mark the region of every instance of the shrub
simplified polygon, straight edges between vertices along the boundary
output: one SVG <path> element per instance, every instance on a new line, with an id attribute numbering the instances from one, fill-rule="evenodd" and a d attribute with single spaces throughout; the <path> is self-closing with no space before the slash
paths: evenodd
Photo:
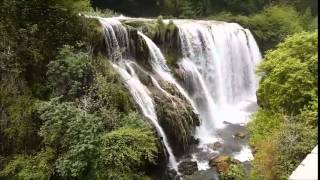
<path id="1" fill-rule="evenodd" d="M 92 80 L 92 74 L 91 69 L 89 63 L 89 58 L 87 54 L 81 52 L 77 53 L 74 52 L 74 48 L 70 46 L 65 46 L 61 50 L 59 54 L 58 59 L 54 61 L 51 61 L 48 65 L 48 69 L 47 73 L 49 85 L 53 90 L 54 95 L 58 96 L 63 95 L 67 99 L 71 99 L 77 97 L 79 97 L 84 94 L 89 84 Z"/>
<path id="2" fill-rule="evenodd" d="M 284 112 L 297 114 L 304 106 L 317 97 L 317 86 L 318 82 L 317 77 L 317 69 L 318 71 L 317 62 L 318 57 L 317 50 L 317 38 L 318 34 L 315 32 L 311 33 L 303 32 L 294 35 L 288 38 L 282 43 L 279 44 L 276 49 L 272 51 L 268 51 L 264 59 L 258 68 L 258 72 L 262 77 L 257 95 L 263 107 L 280 112 L 284 111 Z"/>

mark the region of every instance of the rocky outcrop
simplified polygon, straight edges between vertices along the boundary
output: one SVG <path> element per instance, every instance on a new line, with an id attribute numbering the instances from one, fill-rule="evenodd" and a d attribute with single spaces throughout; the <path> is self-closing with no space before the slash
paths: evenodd
<path id="1" fill-rule="evenodd" d="M 172 97 L 169 97 L 160 93 L 154 95 L 154 99 L 156 104 L 156 108 L 158 119 L 165 132 L 169 138 L 168 138 L 171 144 L 174 144 L 173 149 L 176 154 L 183 153 L 192 142 L 194 142 L 194 138 L 192 137 L 195 127 L 200 125 L 199 116 L 193 112 L 193 108 L 190 104 L 177 89 L 170 84 L 160 81 L 161 87 L 169 93 Z"/>
<path id="2" fill-rule="evenodd" d="M 131 64 L 135 72 L 140 80 L 144 85 L 149 86 L 152 84 L 152 80 L 149 74 L 140 66 L 135 63 L 133 63 Z"/>
<path id="3" fill-rule="evenodd" d="M 145 51 L 149 50 L 145 48 L 145 44 L 143 42 L 139 42 L 139 37 L 137 37 L 137 28 L 141 31 L 153 41 L 162 51 L 166 59 L 168 66 L 173 69 L 173 68 L 177 67 L 177 63 L 181 56 L 181 54 L 179 46 L 179 42 L 178 29 L 171 19 L 167 24 L 160 18 L 156 20 L 141 20 L 133 19 L 124 20 L 123 23 L 129 28 L 130 48 L 135 54 L 135 56 L 140 63 L 147 68 L 149 67 L 147 62 L 144 61 L 148 60 L 149 54 Z"/>
<path id="4" fill-rule="evenodd" d="M 152 70 L 151 65 L 149 60 L 150 58 L 150 56 L 148 48 L 146 42 L 138 35 L 137 30 L 136 28 L 132 27 L 127 25 L 126 27 L 127 27 L 129 39 L 130 56 L 134 57 L 137 63 L 146 69 L 151 71 Z"/>
<path id="5" fill-rule="evenodd" d="M 208 147 L 213 150 L 217 150 L 223 147 L 223 144 L 219 142 L 214 142 L 216 143 L 210 144 L 209 143 Z"/>
<path id="6" fill-rule="evenodd" d="M 246 137 L 246 133 L 244 132 L 236 132 L 238 133 L 234 134 L 234 137 L 240 139 L 244 139 Z"/>
<path id="7" fill-rule="evenodd" d="M 226 155 L 218 155 L 209 160 L 209 166 L 214 167 L 216 168 L 219 174 L 223 173 L 227 173 L 231 164 L 240 164 L 240 161 L 232 158 Z"/>
<path id="8" fill-rule="evenodd" d="M 199 170 L 198 169 L 197 163 L 198 162 L 194 161 L 188 160 L 190 161 L 185 161 L 181 162 L 178 166 L 178 170 L 181 174 L 186 175 L 191 175 L 195 172 Z"/>

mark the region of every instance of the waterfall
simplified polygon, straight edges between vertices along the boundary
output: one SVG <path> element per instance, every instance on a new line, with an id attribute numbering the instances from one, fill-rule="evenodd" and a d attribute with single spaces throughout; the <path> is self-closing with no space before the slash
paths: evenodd
<path id="1" fill-rule="evenodd" d="M 129 63 L 125 62 L 125 67 L 123 64 L 120 66 L 113 64 L 115 68 L 119 73 L 125 82 L 136 103 L 138 104 L 141 109 L 144 116 L 148 118 L 156 129 L 160 137 L 162 138 L 164 146 L 165 146 L 169 156 L 169 163 L 176 171 L 177 167 L 177 162 L 175 158 L 166 136 L 161 126 L 159 125 L 155 109 L 154 103 L 151 97 L 151 95 L 148 89 L 141 83 L 134 70 Z M 129 70 L 129 72 L 126 71 L 127 67 Z"/>
<path id="2" fill-rule="evenodd" d="M 122 54 L 124 53 L 120 53 L 116 56 L 114 55 L 120 48 L 124 48 L 124 52 L 128 49 L 129 45 L 128 35 L 126 30 L 119 21 L 109 18 L 111 19 L 99 19 L 104 29 L 107 48 L 108 57 L 117 62 L 112 63 L 113 67 L 115 68 L 122 78 L 134 99 L 141 109 L 144 116 L 149 119 L 159 135 L 162 139 L 165 147 L 168 153 L 169 159 L 169 164 L 173 169 L 177 170 L 177 162 L 168 141 L 167 137 L 159 123 L 157 117 L 153 100 L 150 92 L 147 87 L 142 84 L 128 60 L 123 59 Z M 153 77 L 154 83 L 156 81 Z M 160 87 L 157 82 L 155 83 Z"/>
<path id="3" fill-rule="evenodd" d="M 179 37 L 183 57 L 179 65 L 187 74 L 187 80 L 185 80 L 185 87 L 193 100 L 198 102 L 196 105 L 200 111 L 202 122 L 201 126 L 197 130 L 196 136 L 199 138 L 202 144 L 213 143 L 215 129 L 224 127 L 223 122 L 240 123 L 244 123 L 247 119 L 250 113 L 243 109 L 257 102 L 255 93 L 258 82 L 258 78 L 255 74 L 255 66 L 261 59 L 259 49 L 250 31 L 235 23 L 226 23 L 222 22 L 173 20 L 179 29 Z"/>
<path id="4" fill-rule="evenodd" d="M 195 137 L 199 138 L 200 142 L 199 147 L 205 150 L 209 144 L 216 142 L 219 138 L 215 131 L 224 128 L 226 122 L 237 124 L 245 123 L 252 112 L 251 108 L 256 106 L 256 91 L 259 79 L 255 74 L 255 69 L 257 64 L 261 59 L 261 55 L 258 47 L 250 31 L 235 23 L 229 23 L 214 21 L 205 21 L 183 20 L 174 19 L 173 22 L 178 28 L 178 37 L 182 55 L 177 64 L 182 73 L 182 80 L 177 81 L 172 74 L 171 69 L 167 66 L 165 58 L 158 46 L 148 37 L 144 33 L 137 31 L 138 37 L 145 42 L 149 52 L 149 62 L 151 66 L 151 71 L 144 71 L 143 73 L 147 74 L 155 88 L 174 103 L 174 97 L 159 85 L 157 79 L 161 79 L 173 85 L 193 108 L 194 112 L 198 113 L 201 120 L 200 126 L 196 128 Z M 113 67 L 117 70 L 144 115 L 152 124 L 161 138 L 169 156 L 169 165 L 177 171 L 177 161 L 173 153 L 164 130 L 159 124 L 155 106 L 150 87 L 145 85 L 141 82 L 132 65 L 136 67 L 140 67 L 133 57 L 133 53 L 129 52 L 129 39 L 127 29 L 122 25 L 120 21 L 125 19 L 134 20 L 134 18 L 122 17 L 116 18 L 99 18 L 104 30 L 108 58 L 112 60 Z M 243 159 L 242 154 L 251 154 L 249 147 L 244 147 L 241 151 L 235 154 L 235 156 Z M 154 21 L 151 19 L 138 19 L 142 21 Z M 200 161 L 204 164 L 208 163 Z"/>
<path id="5" fill-rule="evenodd" d="M 153 70 L 165 80 L 173 84 L 188 101 L 193 107 L 195 110 L 196 111 L 197 111 L 196 107 L 194 104 L 193 100 L 192 100 L 184 89 L 184 88 L 180 86 L 171 74 L 170 71 L 169 67 L 167 67 L 165 58 L 164 57 L 161 51 L 152 40 L 142 33 L 140 32 L 137 33 L 144 39 L 147 44 L 150 53 L 151 59 L 151 63 Z"/>

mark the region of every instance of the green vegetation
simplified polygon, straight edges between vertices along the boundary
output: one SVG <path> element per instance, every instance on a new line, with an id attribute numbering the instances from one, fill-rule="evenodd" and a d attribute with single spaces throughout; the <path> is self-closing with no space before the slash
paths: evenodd
<path id="1" fill-rule="evenodd" d="M 303 12 L 310 7 L 313 15 L 315 15 L 318 13 L 317 4 L 317 0 L 244 0 L 177 0 L 127 0 L 109 1 L 105 1 L 93 0 L 92 3 L 94 7 L 103 9 L 106 8 L 112 9 L 123 14 L 131 16 L 136 16 L 155 17 L 161 15 L 172 17 L 172 16 L 177 17 L 193 18 L 198 17 L 204 17 L 224 11 L 227 11 L 233 14 L 238 14 L 247 15 L 256 13 L 262 10 L 266 6 L 273 4 L 278 4 L 278 3 L 291 5 Z"/>
<path id="2" fill-rule="evenodd" d="M 25 0 L 19 1 L 5 0 L 0 2 L 0 60 L 1 86 L 0 97 L 1 103 L 0 110 L 0 179 L 140 179 L 145 177 L 147 166 L 155 163 L 159 145 L 151 127 L 137 112 L 128 93 L 118 75 L 106 59 L 98 52 L 102 52 L 103 40 L 100 27 L 96 20 L 77 16 L 79 12 L 90 11 L 89 1 L 83 0 L 69 0 L 65 1 L 55 0 Z"/>
<path id="3" fill-rule="evenodd" d="M 258 91 L 258 97 L 261 108 L 257 111 L 248 125 L 248 129 L 251 134 L 250 144 L 257 150 L 253 164 L 252 179 L 286 179 L 305 157 L 314 147 L 317 143 L 318 115 L 317 111 L 318 103 L 317 89 L 318 81 L 317 67 L 318 59 L 317 46 L 318 44 L 317 39 L 318 35 L 317 32 L 301 32 L 288 37 L 285 41 L 279 44 L 276 49 L 268 51 L 263 61 L 258 68 L 258 72 L 262 77 Z"/>
<path id="4" fill-rule="evenodd" d="M 231 164 L 228 171 L 226 172 L 228 173 L 222 173 L 221 175 L 221 179 L 224 180 L 245 180 L 247 179 L 246 172 L 243 166 L 244 165 L 238 164 Z"/>

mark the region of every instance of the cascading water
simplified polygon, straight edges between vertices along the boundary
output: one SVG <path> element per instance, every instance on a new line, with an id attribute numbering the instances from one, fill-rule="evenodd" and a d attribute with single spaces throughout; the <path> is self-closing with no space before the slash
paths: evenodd
<path id="1" fill-rule="evenodd" d="M 174 20 L 175 24 L 178 26 L 180 42 L 183 57 L 179 64 L 181 68 L 185 70 L 187 78 L 187 84 L 185 87 L 194 101 L 198 101 L 197 106 L 201 115 L 202 123 L 196 132 L 196 136 L 200 139 L 200 143 L 199 147 L 206 149 L 208 145 L 217 141 L 217 137 L 216 130 L 224 128 L 224 122 L 237 123 L 245 123 L 252 110 L 246 110 L 252 106 L 256 106 L 256 97 L 255 93 L 258 83 L 258 79 L 255 74 L 255 66 L 261 59 L 259 49 L 250 31 L 235 23 L 190 21 L 180 20 Z M 253 157 L 250 151 L 245 145 L 240 152 L 233 155 L 239 159 L 247 160 Z"/>
<path id="2" fill-rule="evenodd" d="M 141 109 L 144 116 L 149 119 L 157 131 L 159 135 L 162 139 L 165 147 L 168 153 L 169 159 L 169 164 L 173 169 L 177 170 L 177 162 L 170 146 L 167 138 L 161 126 L 159 125 L 155 109 L 154 103 L 151 97 L 151 95 L 147 87 L 144 86 L 139 79 L 131 65 L 128 61 L 122 58 L 122 54 L 121 52 L 116 56 L 114 55 L 118 50 L 122 48 L 126 51 L 129 49 L 129 44 L 128 35 L 126 30 L 118 20 L 112 19 L 99 19 L 104 28 L 105 32 L 107 49 L 110 49 L 107 51 L 109 58 L 117 61 L 117 63 L 112 63 L 113 66 L 121 76 L 133 97 L 135 101 Z M 157 81 L 154 78 L 153 81 Z"/>
<path id="3" fill-rule="evenodd" d="M 149 90 L 141 83 L 134 70 L 128 62 L 124 62 L 126 67 L 122 64 L 122 67 L 115 64 L 112 64 L 119 73 L 125 82 L 128 87 L 129 90 L 137 104 L 139 105 L 142 110 L 143 115 L 148 118 L 156 129 L 163 141 L 163 143 L 166 148 L 168 152 L 169 158 L 169 162 L 170 166 L 176 170 L 177 168 L 177 162 L 175 158 L 171 148 L 168 142 L 168 140 L 162 128 L 159 124 L 158 122 L 156 113 L 153 100 L 152 99 Z M 126 71 L 127 67 L 129 70 L 129 72 Z"/>
<path id="4" fill-rule="evenodd" d="M 199 115 L 201 120 L 201 124 L 196 130 L 195 136 L 200 140 L 199 149 L 208 150 L 208 145 L 217 141 L 221 140 L 217 132 L 225 127 L 224 121 L 234 124 L 245 123 L 252 111 L 250 108 L 256 106 L 256 97 L 255 93 L 259 80 L 255 73 L 255 67 L 261 59 L 261 55 L 258 47 L 250 31 L 235 23 L 228 23 L 212 21 L 173 20 L 174 24 L 178 27 L 179 44 L 182 52 L 182 57 L 178 62 L 179 69 L 183 70 L 183 80 L 177 81 L 172 74 L 161 51 L 153 41 L 143 33 L 138 31 L 138 36 L 144 40 L 148 48 L 152 73 L 145 72 L 150 76 L 152 84 L 161 92 L 175 103 L 172 95 L 162 88 L 156 79 L 159 78 L 174 85 Z M 105 32 L 108 58 L 112 59 L 113 66 L 120 74 L 136 102 L 142 110 L 143 115 L 149 119 L 163 140 L 163 143 L 168 153 L 170 166 L 177 170 L 177 162 L 173 153 L 166 135 L 159 123 L 151 93 L 148 88 L 141 82 L 132 65 L 141 67 L 136 63 L 125 59 L 130 57 L 129 46 L 129 37 L 126 29 L 119 20 L 132 19 L 132 18 L 121 17 L 119 18 L 99 18 Z M 245 145 L 238 151 L 233 156 L 243 161 L 247 159 L 242 154 L 246 154 L 250 156 L 250 149 Z M 208 162 L 200 160 L 193 153 L 192 157 L 197 160 L 199 166 L 207 166 Z M 147 21 L 144 18 L 138 20 Z"/>
<path id="5" fill-rule="evenodd" d="M 244 112 L 238 111 L 241 106 L 246 103 L 255 103 L 255 93 L 257 81 L 255 74 L 255 67 L 262 57 L 250 32 L 237 24 L 231 23 L 216 22 L 212 23 L 208 22 L 204 23 L 200 23 L 188 21 L 182 21 L 176 20 L 175 22 L 179 29 L 181 47 L 183 55 L 183 59 L 180 65 L 183 69 L 189 69 L 190 78 L 196 76 L 204 81 L 201 86 L 197 85 L 198 82 L 194 81 L 195 84 L 190 85 L 199 89 L 193 90 L 195 97 L 202 96 L 196 93 L 202 93 L 203 101 L 207 101 L 208 107 L 198 107 L 198 109 L 208 109 L 212 113 L 206 112 L 208 114 L 202 118 L 206 122 L 202 123 L 207 127 L 199 127 L 198 136 L 203 142 L 208 142 L 204 132 L 207 128 L 211 131 L 210 134 L 214 133 L 213 128 L 219 128 L 223 127 L 223 121 L 234 122 L 232 118 L 237 119 L 236 123 L 245 122 Z M 229 115 L 235 112 L 238 117 Z M 189 68 L 194 65 L 197 68 Z M 211 128 L 206 126 L 212 124 Z"/>
<path id="6" fill-rule="evenodd" d="M 197 111 L 196 107 L 191 99 L 185 90 L 179 85 L 171 74 L 169 69 L 166 64 L 166 61 L 161 51 L 152 40 L 142 33 L 140 32 L 137 33 L 144 39 L 147 44 L 149 51 L 151 55 L 151 63 L 153 70 L 165 80 L 175 85 L 175 87 L 177 87 L 180 92 L 189 102 L 194 107 L 195 111 Z"/>

